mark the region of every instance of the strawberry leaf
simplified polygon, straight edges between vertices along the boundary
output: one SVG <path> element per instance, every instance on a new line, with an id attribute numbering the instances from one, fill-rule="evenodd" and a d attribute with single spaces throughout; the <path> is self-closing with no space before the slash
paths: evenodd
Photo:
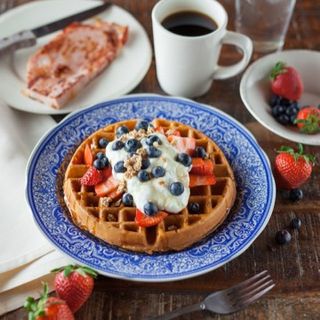
<path id="1" fill-rule="evenodd" d="M 286 66 L 284 62 L 278 61 L 280 62 L 277 62 L 275 66 L 273 68 L 271 72 L 270 77 L 273 81 L 278 75 L 286 72 L 285 66 Z"/>

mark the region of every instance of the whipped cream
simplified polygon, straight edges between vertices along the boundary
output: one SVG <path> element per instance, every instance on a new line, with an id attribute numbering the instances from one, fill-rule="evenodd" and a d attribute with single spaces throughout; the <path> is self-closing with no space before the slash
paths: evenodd
<path id="1" fill-rule="evenodd" d="M 112 145 L 115 140 L 109 143 L 106 148 L 106 155 L 112 167 L 112 175 L 119 181 L 125 180 L 127 192 L 133 196 L 135 206 L 142 212 L 144 212 L 144 205 L 148 202 L 152 202 L 157 205 L 158 209 L 171 213 L 177 213 L 187 206 L 188 200 L 190 195 L 189 182 L 189 171 L 192 169 L 183 165 L 175 160 L 176 156 L 179 152 L 170 144 L 165 135 L 155 132 L 148 135 L 157 135 L 163 144 L 154 143 L 154 146 L 162 152 L 159 158 L 149 158 L 150 162 L 150 166 L 145 170 L 150 173 L 153 167 L 162 166 L 165 170 L 165 176 L 157 178 L 153 177 L 148 181 L 141 182 L 136 175 L 130 177 L 125 173 L 116 173 L 113 166 L 120 161 L 125 161 L 130 158 L 130 154 L 123 148 L 119 150 L 112 150 Z M 182 194 L 177 196 L 172 194 L 169 189 L 169 186 L 174 182 L 180 182 L 184 185 L 184 190 Z M 146 150 L 148 146 L 146 143 L 147 136 L 138 139 Z M 122 137 L 120 138 L 124 143 L 131 135 L 131 131 L 126 138 Z"/>

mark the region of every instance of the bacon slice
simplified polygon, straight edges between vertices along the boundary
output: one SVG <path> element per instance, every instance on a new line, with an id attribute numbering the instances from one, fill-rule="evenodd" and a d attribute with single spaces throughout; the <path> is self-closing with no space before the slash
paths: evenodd
<path id="1" fill-rule="evenodd" d="M 94 24 L 73 23 L 67 27 L 51 41 L 43 47 L 38 50 L 29 60 L 27 66 L 27 86 L 23 91 L 24 94 L 32 98 L 40 101 L 54 108 L 61 108 L 90 82 L 94 78 L 104 70 L 117 56 L 121 49 L 126 43 L 128 36 L 128 27 L 112 23 L 104 22 L 99 20 Z"/>

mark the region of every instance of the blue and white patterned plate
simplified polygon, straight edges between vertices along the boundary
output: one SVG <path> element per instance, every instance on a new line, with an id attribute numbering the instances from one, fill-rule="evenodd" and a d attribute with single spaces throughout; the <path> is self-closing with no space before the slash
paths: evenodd
<path id="1" fill-rule="evenodd" d="M 275 198 L 275 186 L 268 159 L 252 135 L 238 122 L 224 113 L 212 107 L 204 106 L 190 100 L 152 95 L 132 95 L 98 104 L 70 115 L 42 138 L 31 155 L 27 171 L 27 198 L 37 225 L 47 238 L 53 243 L 55 247 L 75 260 L 111 277 L 142 281 L 169 281 L 187 278 L 202 274 L 219 267 L 233 259 L 246 250 L 265 227 L 273 210 Z M 215 141 L 224 152 L 234 171 L 237 183 L 237 201 L 226 221 L 220 228 L 204 240 L 190 248 L 180 252 L 150 255 L 123 251 L 102 242 L 76 227 L 67 217 L 62 196 L 62 180 L 67 163 L 76 147 L 91 133 L 108 124 L 132 118 L 165 118 L 182 122 L 203 132 Z"/>

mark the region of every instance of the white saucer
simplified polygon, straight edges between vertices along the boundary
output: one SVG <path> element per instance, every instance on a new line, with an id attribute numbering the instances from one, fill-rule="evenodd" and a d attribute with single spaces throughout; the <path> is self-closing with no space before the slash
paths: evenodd
<path id="1" fill-rule="evenodd" d="M 35 52 L 38 48 L 48 42 L 56 33 L 39 38 L 36 46 L 17 51 L 14 55 L 1 57 L 0 62 L 0 98 L 10 106 L 28 112 L 44 114 L 63 114 L 115 97 L 128 93 L 142 80 L 150 66 L 152 55 L 151 46 L 146 32 L 137 20 L 128 12 L 114 4 L 97 16 L 102 19 L 129 26 L 129 40 L 118 57 L 102 74 L 95 79 L 74 99 L 67 104 L 65 108 L 56 110 L 22 95 L 21 90 L 24 86 L 24 81 L 27 61 L 30 55 Z M 22 30 L 34 28 L 101 4 L 101 1 L 85 0 L 45 0 L 32 2 L 18 7 L 0 16 L 0 38 L 7 36 Z"/>
<path id="2" fill-rule="evenodd" d="M 296 129 L 285 126 L 280 124 L 272 117 L 269 102 L 271 94 L 269 75 L 273 66 L 279 61 L 283 61 L 289 65 L 295 67 L 301 75 L 304 86 L 304 92 L 299 102 L 302 106 L 311 104 L 316 106 L 320 104 L 320 52 L 305 50 L 289 50 L 270 54 L 258 60 L 247 69 L 242 78 L 240 85 L 240 94 L 243 102 L 248 110 L 261 124 L 274 133 L 289 140 L 309 145 L 320 145 L 320 133 L 309 135 L 301 133 Z"/>

